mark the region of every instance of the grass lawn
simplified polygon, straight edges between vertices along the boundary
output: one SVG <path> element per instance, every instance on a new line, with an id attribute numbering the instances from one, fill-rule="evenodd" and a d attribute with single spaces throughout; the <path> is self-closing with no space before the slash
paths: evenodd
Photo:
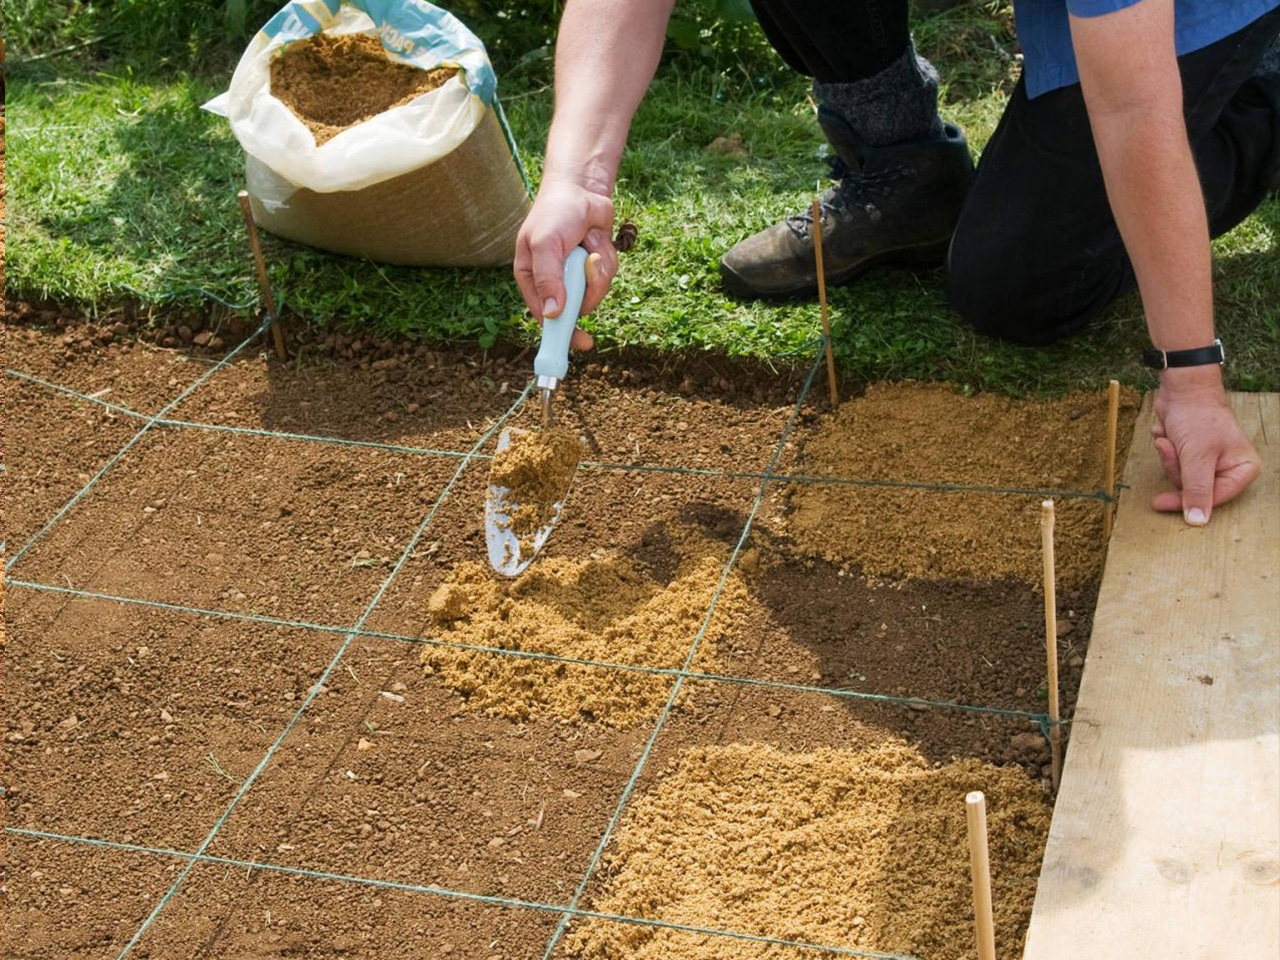
<path id="1" fill-rule="evenodd" d="M 243 184 L 243 156 L 225 121 L 200 109 L 230 77 L 134 75 L 126 64 L 24 72 L 20 60 L 8 83 L 8 295 L 73 302 L 105 312 L 129 300 L 148 308 L 222 300 L 245 309 L 257 296 L 236 193 Z M 684 55 L 665 63 L 635 121 L 617 192 L 618 214 L 639 224 L 640 238 L 605 304 L 586 321 L 602 351 L 639 346 L 673 355 L 702 350 L 758 358 L 809 355 L 820 326 L 817 304 L 743 304 L 723 296 L 715 273 L 718 255 L 743 236 L 809 204 L 825 167 L 806 83 L 779 65 L 763 73 Z M 1153 382 L 1136 359 L 1147 337 L 1136 297 L 1117 305 L 1090 335 L 1045 351 L 1011 347 L 971 334 L 945 306 L 940 271 L 884 270 L 829 294 L 835 346 L 845 376 L 852 382 L 899 378 L 950 379 L 977 389 L 1049 395 L 1076 386 L 1098 387 L 1110 376 L 1142 386 Z M 529 340 L 536 334 L 508 270 L 440 270 L 391 267 L 334 256 L 264 236 L 270 275 L 290 310 L 311 322 L 439 341 Z M 1231 356 L 1228 378 L 1234 388 L 1280 390 L 1280 199 L 1274 197 L 1216 246 L 1218 328 Z M 975 153 L 990 135 L 1016 71 L 1006 6 L 971 4 L 919 22 L 916 41 L 944 75 L 943 114 L 965 127 Z M 517 69 L 499 75 L 500 92 L 526 167 L 536 184 L 553 97 L 544 70 Z M 713 155 L 704 149 L 713 139 L 738 132 L 749 153 L 745 160 Z"/>

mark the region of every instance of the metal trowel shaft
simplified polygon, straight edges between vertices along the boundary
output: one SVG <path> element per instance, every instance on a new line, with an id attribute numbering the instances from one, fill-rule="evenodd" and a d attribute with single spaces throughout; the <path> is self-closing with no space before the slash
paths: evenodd
<path id="1" fill-rule="evenodd" d="M 549 428 L 553 425 L 552 408 L 552 402 L 555 390 L 551 388 L 544 388 L 540 390 L 540 399 L 542 419 L 542 424 L 544 428 Z"/>

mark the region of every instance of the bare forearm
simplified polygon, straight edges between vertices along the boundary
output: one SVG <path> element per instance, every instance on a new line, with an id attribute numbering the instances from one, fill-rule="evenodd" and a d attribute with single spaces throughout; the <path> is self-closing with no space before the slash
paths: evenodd
<path id="1" fill-rule="evenodd" d="M 1183 117 L 1181 78 L 1174 46 L 1173 0 L 1141 0 L 1131 6 L 1091 18 L 1071 17 L 1071 30 L 1086 104 L 1110 205 L 1137 277 L 1151 339 L 1157 347 L 1170 351 L 1208 346 L 1214 334 L 1210 241 L 1203 197 Z M 1152 431 L 1162 464 L 1175 489 L 1157 494 L 1151 504 L 1159 510 L 1181 510 L 1188 525 L 1208 524 L 1212 508 L 1239 496 L 1259 474 L 1260 458 L 1238 423 L 1225 394 L 1218 364 L 1168 368 L 1161 373 Z"/>
<path id="2" fill-rule="evenodd" d="M 1213 340 L 1211 250 L 1204 204 L 1179 105 L 1171 115 L 1151 109 L 1105 113 L 1093 119 L 1093 129 L 1112 210 L 1135 271 L 1153 344 L 1161 349 L 1174 350 L 1205 346 Z"/>
<path id="3" fill-rule="evenodd" d="M 565 179 L 603 195 L 611 195 L 631 119 L 650 83 L 662 53 L 666 24 L 675 0 L 569 0 L 561 21 L 556 49 L 555 110 L 548 140 L 543 179 Z"/>
<path id="4" fill-rule="evenodd" d="M 1168 0 L 1149 0 L 1104 18 L 1071 21 L 1083 91 L 1110 205 L 1135 271 L 1152 341 L 1158 348 L 1173 350 L 1205 346 L 1213 340 L 1211 249 L 1204 203 L 1183 117 L 1180 77 L 1173 45 L 1172 7 Z"/>

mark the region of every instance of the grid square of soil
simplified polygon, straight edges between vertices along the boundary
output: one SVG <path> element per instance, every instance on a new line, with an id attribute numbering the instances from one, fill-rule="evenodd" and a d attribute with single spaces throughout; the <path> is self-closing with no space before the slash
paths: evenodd
<path id="1" fill-rule="evenodd" d="M 1041 503 L 1055 498 L 1056 574 L 1059 584 L 1077 589 L 1099 580 L 1106 549 L 1102 537 L 1103 503 L 1095 496 L 1106 488 L 1107 391 L 1080 393 L 1045 403 L 986 395 L 966 397 L 945 384 L 872 384 L 863 396 L 845 400 L 836 416 L 806 417 L 780 460 L 776 474 L 835 482 L 778 483 L 774 491 L 786 497 L 781 508 L 767 512 L 779 531 L 792 537 L 799 551 L 877 576 L 994 580 L 1012 578 L 1036 585 L 1042 580 Z M 1121 476 L 1139 400 L 1135 390 L 1120 390 L 1115 477 Z M 980 489 L 956 491 L 955 486 Z"/>
<path id="2" fill-rule="evenodd" d="M 157 348 L 125 337 L 125 332 L 83 325 L 60 332 L 23 326 L 10 326 L 6 328 L 5 361 L 6 367 L 141 413 L 154 414 L 180 395 L 211 368 L 211 361 L 191 357 L 179 351 Z"/>
<path id="3" fill-rule="evenodd" d="M 74 842 L 40 839 L 12 833 L 5 836 L 11 869 L 5 915 L 5 956 L 14 960 L 40 960 L 80 958 L 97 960 L 118 955 L 172 883 L 185 864 L 177 859 L 99 848 Z"/>
<path id="4" fill-rule="evenodd" d="M 539 956 L 556 925 L 557 915 L 546 912 L 481 904 L 426 892 L 286 875 L 268 869 L 251 871 L 218 864 L 200 863 L 141 938 L 133 954 L 148 960 L 194 960 L 198 958 L 273 958 L 299 956 L 337 956 L 367 960 L 418 960 L 444 958 L 523 960 Z"/>
<path id="5" fill-rule="evenodd" d="M 477 359 L 422 349 L 419 354 L 388 356 L 356 363 L 319 360 L 282 363 L 265 354 L 238 359 L 219 372 L 215 381 L 177 405 L 169 415 L 176 419 L 258 430 L 318 436 L 420 449 L 466 452 L 477 442 L 485 427 L 509 408 L 523 387 L 527 370 L 518 382 L 506 379 L 491 364 L 483 369 Z"/>
<path id="6" fill-rule="evenodd" d="M 583 901 L 585 908 L 707 928 L 878 953 L 959 960 L 973 950 L 964 799 L 970 789 L 986 791 L 993 821 L 1007 799 L 1019 809 L 1008 833 L 993 830 L 993 876 L 1001 909 L 998 930 L 1003 956 L 1016 957 L 1028 922 L 1048 823 L 1049 801 L 1039 777 L 1014 764 L 996 768 L 983 765 L 1000 756 L 1011 739 L 1028 729 L 1023 721 L 992 714 L 975 715 L 944 709 L 916 710 L 813 693 L 786 693 L 719 682 L 689 681 L 687 694 L 665 724 Z M 576 920 L 555 955 L 565 960 L 614 956 L 713 958 L 814 955 L 699 935 L 676 935 L 605 922 L 614 931 L 576 938 L 590 921 Z M 866 845 L 840 846 L 844 829 L 862 829 L 843 799 L 858 797 L 866 787 L 845 769 L 821 774 L 754 786 L 747 758 L 767 756 L 774 765 L 794 764 L 797 775 L 813 759 L 843 759 L 904 796 L 935 778 L 953 799 L 876 812 L 885 819 Z M 690 781 L 681 766 L 703 754 L 712 770 L 718 754 L 723 781 L 704 775 Z M 658 823 L 644 810 L 659 793 L 667 796 Z M 773 808 L 812 807 L 794 824 Z M 692 870 L 704 883 L 694 892 L 675 875 Z M 930 849 L 941 822 L 949 838 L 946 851 Z M 615 880 L 626 873 L 634 886 L 619 898 Z M 884 758 L 912 757 L 912 767 L 904 771 Z M 673 781 L 696 794 L 684 801 Z"/>
<path id="7" fill-rule="evenodd" d="M 748 587 L 749 605 L 715 612 L 711 628 L 725 639 L 717 651 L 718 670 L 700 654 L 693 669 L 781 683 L 841 689 L 867 694 L 1044 713 L 1047 705 L 1044 600 L 1039 590 L 1016 581 L 868 580 L 829 562 L 796 555 L 788 541 L 772 534 L 766 519 L 749 533 L 737 567 Z M 1059 675 L 1068 711 L 1078 689 L 1097 590 L 1095 586 L 1058 594 Z"/>
<path id="8" fill-rule="evenodd" d="M 17 588 L 8 595 L 9 660 L 6 678 L 6 802 L 12 826 L 168 849 L 195 850 L 298 707 L 309 686 L 334 655 L 341 641 L 335 635 L 204 617 Z"/>
<path id="9" fill-rule="evenodd" d="M 357 637 L 330 678 L 327 690 L 311 703 L 251 790 L 247 792 L 208 849 L 210 854 L 368 879 L 439 887 L 468 893 L 550 903 L 567 902 L 613 812 L 642 745 L 644 732 L 622 733 L 550 723 L 522 725 L 476 716 L 457 695 L 422 678 L 418 645 Z"/>
<path id="10" fill-rule="evenodd" d="M 579 467 L 557 526 L 526 574 L 547 559 L 601 561 L 611 556 L 624 556 L 658 583 L 669 583 L 681 558 L 676 546 L 684 535 L 701 532 L 709 549 L 722 549 L 726 561 L 748 518 L 758 488 L 753 481 L 710 477 L 689 477 L 597 468 L 585 463 Z M 427 604 L 435 589 L 459 566 L 472 561 L 488 566 L 484 532 L 484 504 L 489 481 L 489 461 L 480 459 L 469 465 L 442 504 L 419 548 L 394 581 L 368 623 L 370 629 L 417 636 L 428 623 Z"/>
<path id="11" fill-rule="evenodd" d="M 627 465 L 734 471 L 764 471 L 793 412 L 794 394 L 771 386 L 757 397 L 744 389 L 737 391 L 726 381 L 703 394 L 652 371 L 638 370 L 630 372 L 605 364 L 589 364 L 568 374 L 554 402 L 555 424 L 570 428 L 585 439 L 584 459 L 617 467 Z M 541 423 L 537 402 L 531 402 L 513 424 L 524 428 Z M 691 489 L 699 481 L 695 476 L 686 481 Z"/>
<path id="12" fill-rule="evenodd" d="M 213 434 L 198 430 L 158 428 L 142 439 L 14 568 L 20 578 L 119 596 L 343 626 L 350 625 L 365 610 L 457 466 L 453 459 L 341 448 L 323 443 Z"/>
<path id="13" fill-rule="evenodd" d="M 5 507 L 6 534 L 11 554 L 22 547 L 47 522 L 141 429 L 143 422 L 113 412 L 105 408 L 58 395 L 29 382 L 5 378 L 4 432 L 6 436 Z"/>

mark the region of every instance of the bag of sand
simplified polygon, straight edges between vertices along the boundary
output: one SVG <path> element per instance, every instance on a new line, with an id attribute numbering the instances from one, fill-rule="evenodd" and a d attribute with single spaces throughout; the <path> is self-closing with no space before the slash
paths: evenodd
<path id="1" fill-rule="evenodd" d="M 228 91 L 203 106 L 227 118 L 246 155 L 246 180 L 257 225 L 277 235 L 330 251 L 387 263 L 426 266 L 498 266 L 512 262 L 516 233 L 530 206 L 529 188 L 496 95 L 496 77 L 481 41 L 451 14 L 422 0 L 295 0 L 281 9 L 251 41 L 235 69 Z"/>

